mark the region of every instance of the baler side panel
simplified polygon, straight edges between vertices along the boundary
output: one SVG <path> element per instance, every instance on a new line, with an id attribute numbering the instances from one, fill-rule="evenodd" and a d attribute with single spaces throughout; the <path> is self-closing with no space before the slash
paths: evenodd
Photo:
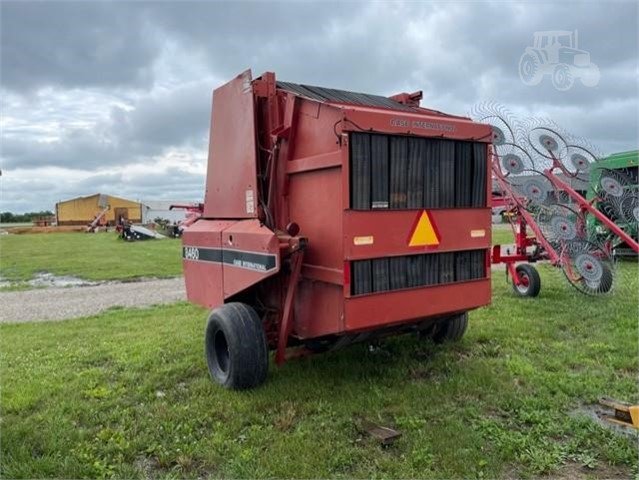
<path id="1" fill-rule="evenodd" d="M 215 90 L 213 94 L 212 126 L 210 136 L 208 166 L 204 211 L 204 218 L 257 218 L 258 208 L 256 141 L 255 105 L 251 80 L 251 71 L 247 70 L 228 83 Z"/>
<path id="2" fill-rule="evenodd" d="M 224 298 L 226 299 L 279 272 L 280 262 L 279 241 L 275 234 L 257 220 L 243 220 L 237 222 L 225 229 L 222 233 L 223 257 L 223 268 Z"/>
<path id="3" fill-rule="evenodd" d="M 302 278 L 295 301 L 294 320 L 294 334 L 301 338 L 309 338 L 343 331 L 343 293 L 342 215 L 344 204 L 342 197 L 342 153 L 332 126 L 340 119 L 340 111 L 322 104 L 315 108 L 316 102 L 302 99 L 296 125 L 296 140 L 295 157 L 288 162 L 288 204 L 290 220 L 300 225 L 300 234 L 310 240 L 305 251 Z"/>
<path id="4" fill-rule="evenodd" d="M 301 339 L 313 338 L 326 335 L 338 333 L 344 331 L 343 316 L 343 296 L 341 286 L 319 281 L 303 278 L 298 287 L 296 297 L 294 331 L 295 336 Z"/>
<path id="5" fill-rule="evenodd" d="M 218 221 L 201 219 L 185 229 L 182 239 L 183 246 L 182 251 L 184 276 L 188 300 L 199 305 L 210 308 L 224 304 L 222 264 L 220 251 L 222 246 L 221 240 L 224 229 L 233 225 L 234 221 Z"/>

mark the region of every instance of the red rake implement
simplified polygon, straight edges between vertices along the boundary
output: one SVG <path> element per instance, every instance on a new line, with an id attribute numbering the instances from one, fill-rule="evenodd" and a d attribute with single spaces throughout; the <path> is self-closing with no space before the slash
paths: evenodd
<path id="1" fill-rule="evenodd" d="M 489 124 L 493 131 L 492 166 L 494 183 L 502 193 L 497 201 L 508 208 L 510 221 L 515 237 L 514 251 L 508 249 L 504 255 L 500 244 L 493 247 L 492 264 L 504 263 L 513 281 L 514 292 L 523 296 L 537 296 L 540 286 L 539 275 L 530 263 L 545 260 L 562 269 L 568 282 L 583 294 L 596 295 L 610 292 L 614 282 L 614 258 L 611 238 L 617 237 L 628 245 L 634 252 L 639 253 L 639 244 L 615 219 L 623 219 L 625 226 L 635 224 L 639 219 L 638 188 L 630 178 L 612 170 L 603 170 L 596 189 L 597 199 L 608 206 L 605 214 L 576 190 L 578 186 L 588 185 L 591 169 L 596 168 L 601 156 L 587 142 L 564 131 L 553 122 L 534 119 L 522 122 L 498 105 L 484 104 L 475 107 L 471 115 L 475 121 Z M 588 228 L 588 217 L 594 217 L 607 233 Z"/>

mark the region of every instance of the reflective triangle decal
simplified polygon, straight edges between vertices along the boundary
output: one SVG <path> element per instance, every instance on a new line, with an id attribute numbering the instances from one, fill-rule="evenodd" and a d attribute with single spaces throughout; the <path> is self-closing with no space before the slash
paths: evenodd
<path id="1" fill-rule="evenodd" d="M 424 210 L 420 213 L 409 240 L 409 247 L 428 246 L 436 246 L 440 244 L 440 239 L 430 216 L 426 210 Z"/>

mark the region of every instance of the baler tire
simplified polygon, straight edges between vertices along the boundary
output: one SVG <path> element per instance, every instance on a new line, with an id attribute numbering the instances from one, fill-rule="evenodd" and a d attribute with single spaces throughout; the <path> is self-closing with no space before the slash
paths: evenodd
<path id="1" fill-rule="evenodd" d="M 253 388 L 262 384 L 267 377 L 269 360 L 266 337 L 261 320 L 253 308 L 243 303 L 233 302 L 214 309 L 210 314 L 207 323 L 205 334 L 205 355 L 210 375 L 213 381 L 229 389 L 240 390 Z"/>
<path id="2" fill-rule="evenodd" d="M 513 280 L 512 286 L 514 291 L 518 296 L 525 297 L 536 297 L 539 295 L 541 286 L 541 280 L 538 271 L 534 266 L 527 264 L 521 264 L 516 267 L 516 274 L 520 277 L 525 277 L 529 285 L 516 285 Z"/>
<path id="3" fill-rule="evenodd" d="M 431 339 L 436 343 L 453 342 L 459 341 L 463 337 L 468 325 L 468 315 L 466 311 L 462 313 L 454 316 L 436 325 Z"/>

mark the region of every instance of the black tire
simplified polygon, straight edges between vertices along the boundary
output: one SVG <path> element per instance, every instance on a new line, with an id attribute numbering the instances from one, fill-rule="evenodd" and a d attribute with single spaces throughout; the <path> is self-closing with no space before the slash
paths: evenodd
<path id="1" fill-rule="evenodd" d="M 260 319 L 255 310 L 246 304 L 234 302 L 226 304 L 213 310 L 209 316 L 205 333 L 205 354 L 208 367 L 212 380 L 227 388 L 238 390 L 257 387 L 265 381 L 268 371 L 268 351 L 265 333 Z"/>
<path id="2" fill-rule="evenodd" d="M 521 264 L 516 267 L 516 272 L 519 278 L 522 283 L 520 285 L 516 285 L 514 280 L 512 284 L 514 292 L 519 296 L 526 297 L 537 297 L 539 294 L 541 286 L 541 280 L 538 271 L 534 266 L 527 264 Z"/>
<path id="3" fill-rule="evenodd" d="M 458 341 L 463 337 L 468 325 L 468 316 L 467 312 L 463 312 L 463 313 L 456 315 L 436 324 L 432 334 L 432 339 L 435 343 L 454 342 Z"/>

